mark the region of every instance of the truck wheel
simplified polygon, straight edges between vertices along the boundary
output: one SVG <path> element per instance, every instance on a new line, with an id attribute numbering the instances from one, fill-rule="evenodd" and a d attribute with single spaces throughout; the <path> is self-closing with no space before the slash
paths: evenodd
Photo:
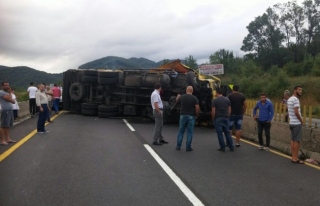
<path id="1" fill-rule="evenodd" d="M 186 83 L 186 74 L 182 74 L 180 72 L 174 80 L 173 85 L 177 87 L 183 87 Z"/>
<path id="2" fill-rule="evenodd" d="M 98 83 L 104 85 L 117 84 L 119 82 L 118 78 L 103 78 L 99 77 L 98 79 Z"/>
<path id="3" fill-rule="evenodd" d="M 85 116 L 97 116 L 98 112 L 97 110 L 91 110 L 85 109 L 81 109 L 81 114 Z"/>
<path id="4" fill-rule="evenodd" d="M 105 78 L 118 78 L 119 76 L 119 72 L 109 72 L 99 71 L 98 73 L 98 77 Z"/>
<path id="5" fill-rule="evenodd" d="M 114 112 L 110 113 L 99 112 L 98 115 L 99 118 L 106 118 L 115 117 L 119 116 L 119 113 L 118 112 Z"/>
<path id="6" fill-rule="evenodd" d="M 85 90 L 84 86 L 80 83 L 74 83 L 70 86 L 69 90 L 69 94 L 72 100 L 77 101 L 78 101 L 84 98 L 85 96 Z"/>
<path id="7" fill-rule="evenodd" d="M 187 71 L 186 77 L 186 81 L 188 86 L 192 86 L 195 92 L 199 92 L 199 90 L 196 82 L 195 81 L 194 76 L 194 72 L 190 71 L 188 73 Z"/>
<path id="8" fill-rule="evenodd" d="M 118 106 L 111 106 L 103 105 L 99 105 L 98 107 L 98 111 L 102 113 L 111 113 L 118 112 L 119 110 Z"/>
<path id="9" fill-rule="evenodd" d="M 90 110 L 97 110 L 98 109 L 98 105 L 97 104 L 89 103 L 82 103 L 81 105 L 81 109 Z"/>
<path id="10" fill-rule="evenodd" d="M 84 76 L 86 75 L 82 76 L 81 81 L 82 79 L 82 83 L 88 83 L 97 84 L 98 78 L 97 76 Z"/>

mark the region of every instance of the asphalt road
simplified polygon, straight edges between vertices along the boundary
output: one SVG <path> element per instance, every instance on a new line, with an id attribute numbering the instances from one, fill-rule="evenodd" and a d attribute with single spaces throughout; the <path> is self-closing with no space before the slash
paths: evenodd
<path id="1" fill-rule="evenodd" d="M 0 206 L 75 205 L 79 206 L 114 205 L 134 205 L 145 206 L 175 205 L 179 206 L 196 205 L 190 198 L 192 194 L 204 205 L 320 205 L 320 170 L 304 165 L 293 164 L 288 159 L 270 152 L 260 151 L 255 147 L 249 144 L 243 143 L 240 148 L 233 152 L 227 151 L 223 153 L 218 151 L 218 143 L 216 134 L 212 128 L 195 128 L 193 143 L 194 152 L 186 152 L 184 145 L 181 151 L 175 151 L 175 145 L 178 125 L 165 125 L 162 132 L 169 144 L 161 146 L 152 146 L 153 123 L 135 119 L 126 119 L 135 131 L 131 131 L 122 119 L 100 119 L 96 117 L 88 117 L 67 113 L 62 113 L 47 128 L 50 132 L 42 135 L 36 134 L 10 154 L 0 164 Z M 21 140 L 36 128 L 36 119 L 29 119 L 12 127 L 12 139 Z M 175 183 L 147 150 L 148 143 L 172 171 L 172 173 L 178 176 L 190 191 L 181 190 L 181 185 Z M 0 156 L 4 157 L 4 151 L 13 150 L 12 146 L 0 146 Z"/>

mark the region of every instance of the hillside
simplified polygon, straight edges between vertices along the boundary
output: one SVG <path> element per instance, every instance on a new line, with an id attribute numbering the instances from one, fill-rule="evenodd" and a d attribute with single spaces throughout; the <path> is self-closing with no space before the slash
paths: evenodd
<path id="1" fill-rule="evenodd" d="M 52 74 L 41 71 L 36 70 L 25 66 L 12 67 L 2 66 L 0 64 L 0 82 L 4 81 L 8 81 L 12 87 L 17 88 L 25 89 L 28 87 L 30 82 L 34 82 L 35 84 L 40 83 L 44 83 L 48 84 L 53 83 L 61 83 L 62 81 L 62 73 L 58 74 Z"/>
<path id="2" fill-rule="evenodd" d="M 163 61 L 157 62 L 152 61 L 144 58 L 132 58 L 126 59 L 121 57 L 109 56 L 108 56 L 103 58 L 92 61 L 79 66 L 78 68 L 81 69 L 132 69 L 145 69 L 156 68 L 162 65 Z"/>

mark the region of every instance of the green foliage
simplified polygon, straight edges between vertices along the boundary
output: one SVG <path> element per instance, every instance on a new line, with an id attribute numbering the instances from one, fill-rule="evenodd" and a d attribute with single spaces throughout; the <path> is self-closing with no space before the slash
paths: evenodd
<path id="1" fill-rule="evenodd" d="M 235 58 L 233 52 L 234 51 L 224 50 L 226 49 L 221 49 L 210 55 L 209 59 L 209 63 L 212 64 L 223 64 L 224 66 L 224 70 L 225 74 L 229 74 L 237 71 L 237 63 L 241 63 L 238 61 L 241 61 L 240 58 Z"/>
<path id="2" fill-rule="evenodd" d="M 303 70 L 300 63 L 295 63 L 291 61 L 292 62 L 287 63 L 284 67 L 284 69 L 289 76 L 302 76 L 303 74 Z"/>
<path id="3" fill-rule="evenodd" d="M 190 55 L 188 56 L 190 57 L 186 57 L 185 60 L 185 64 L 192 69 L 197 69 L 198 67 L 197 60 L 192 57 L 194 56 Z"/>
<path id="4" fill-rule="evenodd" d="M 305 61 L 305 57 L 308 57 L 308 55 L 315 56 L 320 53 L 320 0 L 306 0 L 300 5 L 295 1 L 290 1 L 286 3 L 274 5 L 271 9 L 270 6 L 263 14 L 257 17 L 247 25 L 248 35 L 243 39 L 243 43 L 241 50 L 252 53 L 246 54 L 245 59 L 249 59 L 253 60 L 266 71 L 273 65 L 278 65 L 280 68 L 286 65 L 287 71 L 290 76 L 303 75 L 310 74 L 313 64 L 311 60 Z M 295 63 L 303 63 L 298 66 L 289 63 L 293 61 Z"/>
<path id="5" fill-rule="evenodd" d="M 312 76 L 320 76 L 320 54 L 315 57 L 313 66 L 311 72 Z"/>
<path id="6" fill-rule="evenodd" d="M 169 63 L 170 61 L 169 59 L 165 59 L 159 62 L 155 62 L 147 59 L 145 58 L 133 58 L 127 59 L 120 57 L 112 56 L 108 56 L 103 58 L 92 61 L 79 66 L 78 68 L 81 69 L 145 69 L 156 68 L 166 63 Z"/>
<path id="7" fill-rule="evenodd" d="M 27 87 L 29 86 L 30 82 L 34 82 L 35 85 L 39 83 L 44 83 L 48 84 L 53 83 L 57 83 L 62 81 L 62 73 L 58 74 L 52 74 L 41 71 L 36 70 L 31 68 L 22 66 L 20 67 L 12 67 L 0 66 L 0 82 L 4 81 L 8 81 L 13 88 L 17 91 L 21 90 L 26 91 Z"/>

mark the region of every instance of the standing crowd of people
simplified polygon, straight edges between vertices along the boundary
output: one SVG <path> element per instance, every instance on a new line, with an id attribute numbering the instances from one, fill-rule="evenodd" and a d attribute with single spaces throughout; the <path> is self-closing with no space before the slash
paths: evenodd
<path id="1" fill-rule="evenodd" d="M 48 132 L 45 128 L 46 121 L 52 123 L 50 118 L 52 107 L 57 115 L 59 112 L 59 105 L 61 94 L 61 90 L 56 83 L 51 90 L 50 86 L 46 86 L 44 83 L 40 84 L 36 87 L 33 84 L 33 82 L 31 82 L 27 90 L 29 98 L 29 105 L 30 117 L 33 118 L 38 114 L 37 129 L 37 133 L 42 134 Z M 2 88 L 0 91 L 0 99 L 1 121 L 0 136 L 1 138 L 0 145 L 7 145 L 10 143 L 16 143 L 17 141 L 11 139 L 10 134 L 10 129 L 13 125 L 13 122 L 18 120 L 18 114 L 19 106 L 17 101 L 17 97 L 14 92 L 14 89 L 10 87 L 9 82 L 2 82 Z"/>
<path id="2" fill-rule="evenodd" d="M 243 116 L 247 108 L 246 99 L 244 95 L 239 92 L 239 86 L 233 86 L 232 93 L 225 97 L 221 88 L 216 88 L 216 98 L 212 100 L 212 107 L 211 114 L 213 123 L 217 134 L 219 145 L 218 151 L 225 152 L 225 148 L 228 147 L 230 151 L 234 151 L 236 147 L 240 147 L 240 142 Z M 192 144 L 193 134 L 195 123 L 200 111 L 199 105 L 199 101 L 196 96 L 193 95 L 193 87 L 189 85 L 186 89 L 186 94 L 178 95 L 176 99 L 177 103 L 180 104 L 180 112 L 179 129 L 177 137 L 176 150 L 181 150 L 182 143 L 185 130 L 187 129 L 186 151 L 193 151 Z M 299 98 L 303 92 L 301 86 L 295 86 L 293 94 L 290 98 L 290 93 L 287 89 L 284 94 L 288 110 L 287 111 L 289 126 L 291 133 L 291 144 L 292 162 L 303 164 L 304 162 L 298 158 L 298 154 L 302 135 L 302 123 Z M 260 98 L 253 109 L 253 115 L 254 119 L 257 123 L 259 144 L 258 149 L 261 150 L 269 151 L 270 143 L 270 136 L 271 122 L 274 116 L 274 112 L 273 105 L 270 99 L 268 99 L 266 93 L 261 93 Z M 162 88 L 160 83 L 155 83 L 155 89 L 151 96 L 151 103 L 155 120 L 154 136 L 153 141 L 153 145 L 158 145 L 168 144 L 168 142 L 163 139 L 162 131 L 163 123 L 163 106 L 160 94 Z M 232 131 L 235 130 L 235 146 L 232 137 Z M 266 139 L 265 144 L 263 138 L 263 130 L 265 133 Z"/>
<path id="3" fill-rule="evenodd" d="M 240 147 L 241 130 L 243 117 L 247 107 L 245 96 L 239 92 L 239 86 L 233 86 L 233 92 L 226 97 L 223 96 L 223 91 L 220 87 L 216 89 L 216 98 L 212 100 L 212 108 L 211 112 L 213 123 L 217 133 L 219 144 L 219 151 L 224 152 L 226 147 L 229 147 L 230 151 L 234 151 L 234 147 Z M 48 132 L 45 128 L 46 121 L 52 122 L 50 118 L 52 108 L 58 115 L 61 90 L 56 83 L 52 89 L 42 83 L 35 87 L 32 81 L 27 90 L 29 97 L 29 107 L 31 119 L 38 113 L 37 132 L 41 134 Z M 181 105 L 180 112 L 179 129 L 177 139 L 176 150 L 180 150 L 182 145 L 183 136 L 187 128 L 186 151 L 193 151 L 192 144 L 193 134 L 195 123 L 200 111 L 199 104 L 199 100 L 193 94 L 193 87 L 189 85 L 186 89 L 186 94 L 178 95 L 176 99 L 177 103 Z M 301 115 L 299 98 L 302 94 L 302 86 L 295 86 L 292 97 L 287 89 L 284 94 L 287 110 L 291 135 L 291 142 L 292 162 L 302 164 L 305 163 L 298 158 L 298 154 L 302 135 L 302 129 L 303 121 Z M 18 114 L 19 106 L 17 102 L 17 98 L 14 93 L 14 89 L 10 88 L 9 82 L 2 82 L 1 86 L 0 95 L 1 122 L 0 135 L 1 138 L 0 145 L 6 145 L 17 142 L 11 139 L 10 134 L 10 127 L 12 127 L 14 121 L 18 119 Z M 274 112 L 272 103 L 265 93 L 260 93 L 260 99 L 253 109 L 253 113 L 254 119 L 257 123 L 259 143 L 259 149 L 269 151 L 270 143 L 270 130 Z M 151 95 L 151 103 L 155 120 L 153 145 L 158 145 L 169 144 L 162 136 L 163 121 L 163 105 L 160 94 L 162 88 L 160 83 L 156 83 L 154 92 Z M 233 145 L 232 133 L 233 129 L 235 130 L 236 141 Z M 263 131 L 265 131 L 266 139 L 265 145 L 262 137 Z M 226 142 L 224 141 L 225 136 Z"/>

